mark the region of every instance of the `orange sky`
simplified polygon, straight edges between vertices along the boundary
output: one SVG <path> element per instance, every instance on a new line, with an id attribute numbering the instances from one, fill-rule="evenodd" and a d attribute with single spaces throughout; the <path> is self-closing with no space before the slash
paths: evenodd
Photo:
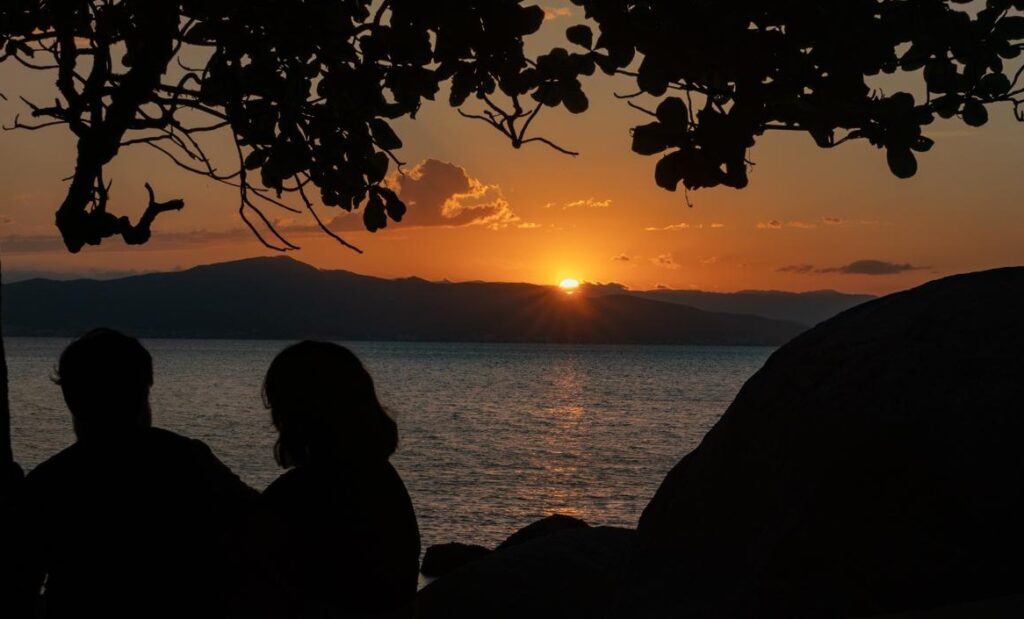
<path id="1" fill-rule="evenodd" d="M 541 134 L 583 154 L 575 159 L 533 144 L 517 152 L 490 127 L 458 117 L 442 96 L 415 120 L 398 122 L 408 176 L 396 180 L 410 206 L 409 221 L 372 235 L 364 231 L 346 231 L 343 236 L 366 251 L 360 256 L 306 230 L 313 223 L 281 211 L 282 224 L 303 249 L 292 256 L 315 265 L 389 277 L 416 276 L 432 279 L 523 281 L 554 284 L 566 277 L 624 284 L 633 288 L 768 289 L 803 290 L 830 288 L 856 292 L 886 293 L 951 273 L 1024 263 L 1024 173 L 1024 129 L 1007 107 L 992 110 L 992 123 L 978 131 L 957 122 L 940 122 L 925 130 L 938 144 L 921 158 L 921 172 L 908 182 L 889 174 L 883 153 L 862 142 L 823 152 L 804 134 L 774 134 L 763 137 L 750 156 L 756 164 L 747 190 L 715 189 L 691 193 L 692 209 L 681 195 L 658 189 L 653 178 L 654 159 L 631 154 L 628 128 L 647 121 L 610 93 L 630 91 L 630 81 L 595 77 L 585 84 L 592 106 L 582 117 L 545 109 L 535 124 Z M 40 132 L 0 133 L 0 232 L 5 270 L 92 273 L 160 270 L 272 253 L 241 228 L 234 191 L 172 168 L 150 150 L 126 150 L 106 174 L 114 180 L 111 210 L 136 217 L 145 203 L 144 181 L 152 182 L 160 199 L 185 198 L 186 211 L 162 215 L 149 246 L 128 248 L 114 238 L 74 256 L 64 251 L 52 222 L 73 166 L 73 143 L 63 127 Z M 46 101 L 52 76 L 28 73 L 8 63 L 0 68 L 0 88 L 12 101 L 0 102 L 0 117 L 6 125 L 26 109 L 12 94 Z M 552 17 L 533 43 L 538 49 L 558 43 L 565 28 L 581 16 L 566 2 L 551 1 Z M 890 274 L 862 274 L 855 263 L 865 260 L 891 262 Z M 903 86 L 918 94 L 917 80 Z"/>

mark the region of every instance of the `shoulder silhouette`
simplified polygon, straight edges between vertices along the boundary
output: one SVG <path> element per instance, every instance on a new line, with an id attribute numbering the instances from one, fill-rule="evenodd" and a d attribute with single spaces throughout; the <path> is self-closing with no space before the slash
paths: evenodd
<path id="1" fill-rule="evenodd" d="M 46 617 L 111 616 L 164 617 L 214 613 L 222 596 L 215 584 L 226 561 L 223 542 L 225 533 L 257 496 L 201 442 L 152 427 L 149 400 L 153 376 L 151 356 L 137 340 L 111 330 L 97 328 L 71 343 L 60 357 L 56 378 L 70 411 L 77 442 L 29 472 L 15 506 L 16 535 L 10 542 L 14 551 L 5 557 L 5 617 L 29 616 L 42 606 Z"/>
<path id="2" fill-rule="evenodd" d="M 285 349 L 271 364 L 264 383 L 264 398 L 279 436 L 274 455 L 287 471 L 263 493 L 262 578 L 274 577 L 276 600 L 260 603 L 260 612 L 292 617 L 331 615 L 398 616 L 410 609 L 416 591 L 420 542 L 413 506 L 402 481 L 388 460 L 397 447 L 397 427 L 378 401 L 372 379 L 353 352 L 335 344 L 305 341 Z"/>

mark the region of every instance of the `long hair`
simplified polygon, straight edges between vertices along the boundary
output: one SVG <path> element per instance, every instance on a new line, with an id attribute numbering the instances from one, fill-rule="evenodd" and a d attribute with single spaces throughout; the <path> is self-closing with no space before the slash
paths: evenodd
<path id="1" fill-rule="evenodd" d="M 345 347 L 327 342 L 304 341 L 288 347 L 276 356 L 268 369 L 263 386 L 264 405 L 270 410 L 272 421 L 279 434 L 275 449 L 275 458 L 283 468 L 307 464 L 312 460 L 346 460 L 351 461 L 386 460 L 397 448 L 398 437 L 396 424 L 388 415 L 378 400 L 372 378 L 357 357 Z"/>

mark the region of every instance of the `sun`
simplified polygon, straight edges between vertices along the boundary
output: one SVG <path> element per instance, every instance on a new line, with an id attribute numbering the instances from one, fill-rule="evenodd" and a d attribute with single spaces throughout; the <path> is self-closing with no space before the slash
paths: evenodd
<path id="1" fill-rule="evenodd" d="M 578 280 L 571 278 L 565 278 L 559 283 L 559 287 L 564 291 L 569 294 L 573 294 L 578 290 L 580 286 L 580 282 Z"/>

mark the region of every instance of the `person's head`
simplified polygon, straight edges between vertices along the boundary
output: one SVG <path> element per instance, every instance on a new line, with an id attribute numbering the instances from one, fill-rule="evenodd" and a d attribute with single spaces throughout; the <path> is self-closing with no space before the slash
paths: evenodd
<path id="1" fill-rule="evenodd" d="M 272 362 L 264 380 L 263 397 L 265 406 L 270 409 L 273 423 L 279 434 L 274 456 L 282 467 L 300 466 L 315 461 L 362 461 L 385 460 L 394 453 L 398 442 L 397 427 L 378 401 L 372 378 L 355 355 L 344 347 L 333 343 L 304 341 L 285 348 Z"/>
<path id="2" fill-rule="evenodd" d="M 149 391 L 153 381 L 152 359 L 147 350 L 134 338 L 110 329 L 100 328 L 90 331 L 69 344 L 60 356 L 55 381 L 61 387 L 65 401 L 71 413 L 76 434 L 79 438 L 109 435 L 132 429 L 150 427 Z"/>

